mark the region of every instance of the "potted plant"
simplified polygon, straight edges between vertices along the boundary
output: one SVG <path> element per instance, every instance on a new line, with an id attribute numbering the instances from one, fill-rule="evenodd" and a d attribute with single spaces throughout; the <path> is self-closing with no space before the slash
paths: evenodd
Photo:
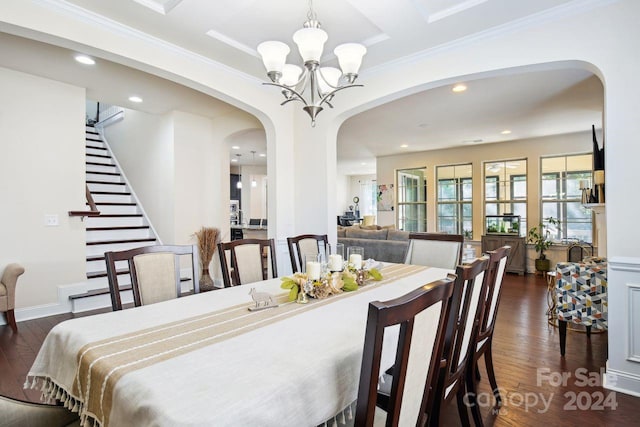
<path id="1" fill-rule="evenodd" d="M 533 227 L 528 230 L 527 241 L 529 243 L 534 244 L 535 249 L 539 254 L 538 258 L 535 261 L 535 267 L 537 271 L 546 272 L 550 270 L 550 260 L 547 259 L 544 251 L 548 249 L 553 243 L 550 236 L 551 235 L 549 227 L 553 225 L 558 226 L 561 222 L 553 217 L 549 217 L 544 220 L 548 223 L 546 224 L 540 223 L 539 225 Z"/>

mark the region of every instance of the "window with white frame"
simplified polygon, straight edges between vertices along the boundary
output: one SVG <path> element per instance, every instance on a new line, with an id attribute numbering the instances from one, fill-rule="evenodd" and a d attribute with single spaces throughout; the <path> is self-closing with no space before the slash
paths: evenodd
<path id="1" fill-rule="evenodd" d="M 359 181 L 360 187 L 359 196 L 360 198 L 359 203 L 361 218 L 365 215 L 372 215 L 377 216 L 377 184 L 376 180 L 365 179 Z"/>
<path id="2" fill-rule="evenodd" d="M 400 230 L 415 232 L 427 232 L 427 191 L 426 168 L 419 168 L 417 169 L 403 169 L 397 171 L 397 223 Z"/>
<path id="3" fill-rule="evenodd" d="M 485 185 L 484 192 L 485 215 L 503 215 L 507 214 L 520 216 L 520 235 L 523 236 L 527 229 L 527 159 L 519 159 L 517 160 L 484 162 L 484 181 Z"/>
<path id="4" fill-rule="evenodd" d="M 549 157 L 541 158 L 541 219 L 552 217 L 560 220 L 560 226 L 551 228 L 553 238 L 559 240 L 575 240 L 587 242 L 592 242 L 592 232 L 593 228 L 591 210 L 582 206 L 581 199 L 580 180 L 592 181 L 592 154 L 583 154 Z"/>
<path id="5" fill-rule="evenodd" d="M 437 231 L 452 234 L 462 234 L 467 238 L 472 238 L 473 234 L 472 223 L 473 223 L 472 210 L 472 164 L 456 165 L 438 166 L 436 170 L 437 188 Z"/>

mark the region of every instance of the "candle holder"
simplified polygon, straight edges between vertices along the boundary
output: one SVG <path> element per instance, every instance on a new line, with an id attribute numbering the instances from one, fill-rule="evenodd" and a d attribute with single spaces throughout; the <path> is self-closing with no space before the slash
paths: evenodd
<path id="1" fill-rule="evenodd" d="M 308 299 L 305 291 L 303 287 L 302 287 L 299 292 L 296 301 L 296 303 L 301 304 L 306 304 L 308 303 Z"/>

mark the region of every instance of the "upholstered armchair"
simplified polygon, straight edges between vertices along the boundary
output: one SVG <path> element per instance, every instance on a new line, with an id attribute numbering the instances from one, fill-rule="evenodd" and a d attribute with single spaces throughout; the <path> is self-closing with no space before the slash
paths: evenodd
<path id="1" fill-rule="evenodd" d="M 14 332 L 17 332 L 17 328 L 14 311 L 15 305 L 15 291 L 18 277 L 23 274 L 25 270 L 20 264 L 13 263 L 6 266 L 0 282 L 0 312 L 6 312 L 7 323 L 10 325 Z"/>
<path id="2" fill-rule="evenodd" d="M 557 299 L 556 312 L 558 321 L 561 356 L 565 355 L 567 324 L 570 323 L 585 326 L 588 339 L 593 325 L 597 329 L 608 330 L 608 298 L 607 263 L 605 259 L 600 259 L 584 263 L 568 262 L 561 262 L 556 265 L 556 293 Z"/>

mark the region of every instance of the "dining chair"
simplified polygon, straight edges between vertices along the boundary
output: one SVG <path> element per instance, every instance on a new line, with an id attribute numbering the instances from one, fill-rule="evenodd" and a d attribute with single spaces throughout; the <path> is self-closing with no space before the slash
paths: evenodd
<path id="1" fill-rule="evenodd" d="M 181 296 L 180 255 L 190 255 L 193 287 L 195 293 L 199 293 L 199 253 L 196 245 L 153 245 L 121 251 L 110 251 L 105 253 L 107 272 L 113 310 L 122 310 L 121 291 L 128 290 L 128 286 L 120 286 L 119 281 L 119 275 L 126 274 L 130 275 L 134 306 L 138 306 L 150 304 L 176 298 Z M 118 269 L 115 263 L 119 261 L 127 261 L 128 269 Z"/>
<path id="2" fill-rule="evenodd" d="M 2 420 L 1 425 L 8 426 L 49 427 L 80 427 L 79 415 L 62 406 L 35 403 L 9 398 L 4 396 L 0 396 L 0 414 L 2 414 Z"/>
<path id="3" fill-rule="evenodd" d="M 356 427 L 379 425 L 394 426 L 424 425 L 430 410 L 427 406 L 434 388 L 440 361 L 440 348 L 443 341 L 446 315 L 453 289 L 454 277 L 450 277 L 427 284 L 401 297 L 384 302 L 376 301 L 369 304 L 356 409 L 355 422 Z M 383 346 L 386 329 L 399 324 L 399 335 L 397 340 L 392 341 L 396 345 L 392 381 L 388 403 L 385 412 L 377 407 L 378 381 L 380 376 Z"/>
<path id="4" fill-rule="evenodd" d="M 464 237 L 458 234 L 430 233 L 411 233 L 409 236 L 409 245 L 405 260 L 405 264 L 423 265 L 427 266 L 450 269 L 453 270 L 461 262 Z"/>
<path id="5" fill-rule="evenodd" d="M 458 413 L 463 426 L 470 426 L 465 396 L 466 375 L 473 350 L 472 346 L 473 330 L 479 325 L 483 307 L 482 303 L 487 286 L 485 278 L 489 263 L 489 257 L 483 256 L 470 264 L 457 266 L 452 298 L 447 316 L 442 355 L 439 373 L 435 391 L 432 396 L 433 400 L 428 405 L 431 410 L 429 421 L 430 426 L 439 426 L 441 409 L 456 396 Z"/>
<path id="6" fill-rule="evenodd" d="M 594 249 L 592 244 L 581 242 L 571 243 L 567 249 L 567 262 L 582 262 L 586 257 L 590 257 L 594 256 Z"/>
<path id="7" fill-rule="evenodd" d="M 287 238 L 287 242 L 288 246 L 292 269 L 293 274 L 294 273 L 302 271 L 302 267 L 304 260 L 304 255 L 316 255 L 321 251 L 328 249 L 328 235 L 321 235 L 305 234 Z"/>
<path id="8" fill-rule="evenodd" d="M 218 244 L 218 249 L 223 277 L 224 285 L 226 287 L 252 283 L 277 277 L 277 266 L 275 248 L 275 244 L 273 239 L 243 239 L 229 242 L 222 242 Z"/>
<path id="9" fill-rule="evenodd" d="M 22 266 L 16 263 L 11 263 L 6 266 L 0 280 L 0 312 L 4 312 L 6 314 L 7 322 L 15 333 L 17 331 L 17 324 L 15 318 L 15 292 L 19 276 L 23 274 L 25 270 Z"/>
<path id="10" fill-rule="evenodd" d="M 493 394 L 498 404 L 502 402 L 495 376 L 492 355 L 492 342 L 498 308 L 500 301 L 503 280 L 508 257 L 512 247 L 504 246 L 493 251 L 488 251 L 489 263 L 486 274 L 487 285 L 483 300 L 481 301 L 482 309 L 481 321 L 478 328 L 474 328 L 468 369 L 466 375 L 467 394 L 470 399 L 469 402 L 475 425 L 482 427 L 483 423 L 477 399 L 477 382 L 480 378 L 478 364 L 480 357 L 484 355 L 485 366 Z"/>

